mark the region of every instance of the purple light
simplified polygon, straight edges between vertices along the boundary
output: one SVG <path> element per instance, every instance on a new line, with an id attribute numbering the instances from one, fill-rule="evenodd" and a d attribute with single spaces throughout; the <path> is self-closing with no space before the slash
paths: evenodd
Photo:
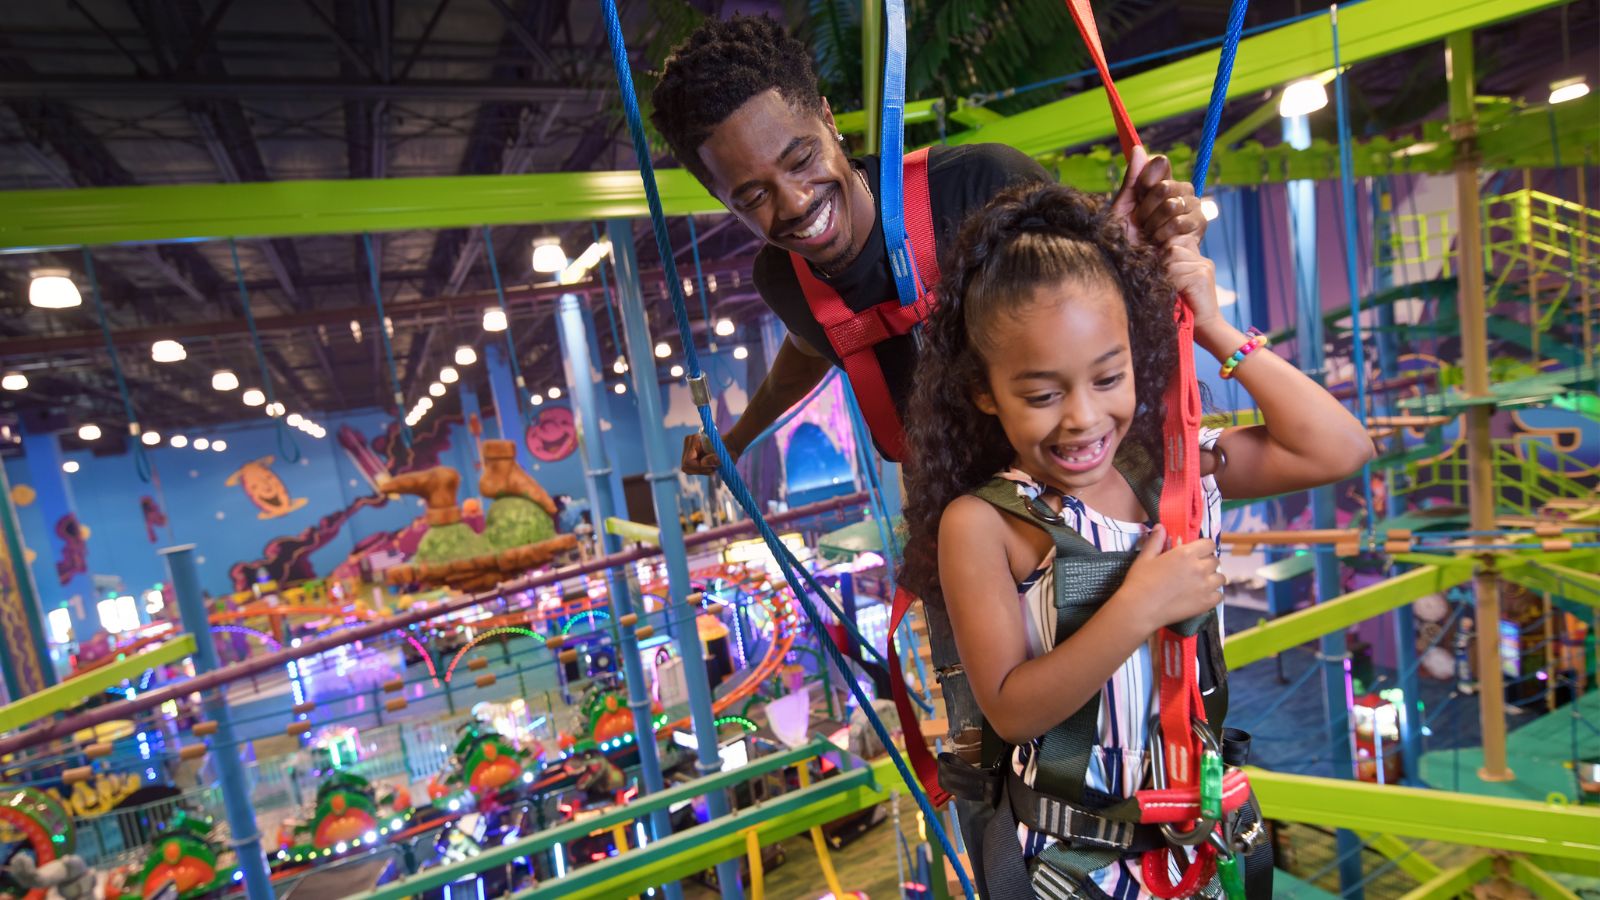
<path id="1" fill-rule="evenodd" d="M 1544 681 L 1548 680 L 1548 675 L 1546 671 L 1541 670 L 1536 673 L 1535 677 L 1539 680 Z"/>

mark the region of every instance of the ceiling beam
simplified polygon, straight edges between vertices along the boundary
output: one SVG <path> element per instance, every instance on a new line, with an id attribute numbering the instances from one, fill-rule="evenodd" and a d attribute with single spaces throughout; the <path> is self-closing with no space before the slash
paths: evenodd
<path id="1" fill-rule="evenodd" d="M 562 100 L 591 103 L 608 95 L 606 90 L 571 86 L 555 82 L 480 81 L 445 79 L 413 79 L 388 83 L 356 78 L 333 79 L 232 77 L 218 80 L 207 80 L 178 76 L 145 80 L 121 79 L 98 75 L 51 74 L 0 77 L 0 99 L 71 100 L 251 100 L 303 100 L 307 98 L 354 100 L 429 100 L 466 103 L 493 102 L 551 102 Z"/>

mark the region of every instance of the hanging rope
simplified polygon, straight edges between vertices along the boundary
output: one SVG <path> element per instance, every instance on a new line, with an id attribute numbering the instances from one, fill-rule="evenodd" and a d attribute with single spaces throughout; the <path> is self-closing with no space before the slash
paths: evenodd
<path id="1" fill-rule="evenodd" d="M 812 601 L 813 596 L 822 597 L 843 626 L 864 645 L 856 626 L 836 608 L 808 572 L 794 561 L 786 546 L 765 520 L 737 470 L 718 431 L 705 390 L 703 371 L 693 343 L 686 303 L 676 269 L 664 213 L 630 71 L 628 53 L 615 0 L 604 0 L 607 30 L 621 96 L 650 211 L 654 235 L 667 276 L 667 287 L 681 336 L 691 385 L 697 383 L 696 404 L 703 428 L 719 460 L 719 470 L 730 491 L 755 524 L 777 561 L 795 596 L 814 628 L 821 629 L 823 621 Z M 967 900 L 976 900 L 976 891 L 935 809 L 860 685 L 847 677 L 846 685 L 888 753 L 960 878 Z M 841 651 L 832 640 L 820 643 L 840 671 L 850 671 Z"/>
<path id="2" fill-rule="evenodd" d="M 501 278 L 498 267 L 490 227 L 486 225 L 482 228 L 487 261 L 492 276 L 499 308 L 505 317 L 506 327 L 503 331 L 508 361 L 514 380 L 517 412 L 525 431 L 531 425 L 528 412 L 527 387 L 520 365 L 510 327 L 510 318 Z M 502 435 L 508 439 L 512 436 Z"/>
<path id="3" fill-rule="evenodd" d="M 689 237 L 691 244 L 697 291 L 701 301 L 703 321 L 706 331 L 706 337 L 708 348 L 714 341 L 714 333 L 712 320 L 710 315 L 706 284 L 704 279 L 694 217 L 688 215 Z"/>
<path id="4" fill-rule="evenodd" d="M 1357 415 L 1364 427 L 1367 420 L 1367 386 L 1358 266 L 1356 251 L 1358 246 L 1353 171 L 1352 136 L 1349 122 L 1347 88 L 1348 74 L 1342 71 L 1337 3 L 1329 11 L 1335 75 L 1337 124 L 1340 158 L 1340 177 L 1343 212 L 1346 272 L 1353 340 L 1353 364 L 1357 398 Z M 1364 461 L 1361 470 L 1361 484 L 1366 507 L 1366 531 L 1371 537 L 1376 523 L 1375 503 L 1372 488 L 1370 463 Z"/>
<path id="5" fill-rule="evenodd" d="M 243 276 L 235 241 L 231 237 L 228 242 L 242 310 L 249 330 L 263 385 L 263 390 L 270 416 L 276 402 L 272 384 L 272 377 L 267 365 L 263 347 L 254 319 L 247 286 Z M 290 464 L 299 462 L 302 455 L 297 444 L 288 432 L 282 413 L 274 415 L 277 446 L 284 461 Z"/>
<path id="6" fill-rule="evenodd" d="M 1225 33 L 1223 38 L 1217 72 L 1203 123 L 1202 135 L 1198 146 L 1193 176 L 1194 191 L 1197 197 L 1204 195 L 1204 189 L 1208 179 L 1211 159 L 1239 43 L 1242 38 L 1245 15 L 1248 7 L 1248 0 L 1233 0 Z"/>
<path id="7" fill-rule="evenodd" d="M 400 418 L 400 431 L 401 439 L 408 448 L 412 445 L 412 433 L 410 425 L 405 421 L 404 398 L 394 360 L 388 329 L 388 320 L 384 310 L 380 282 L 378 265 L 370 233 L 363 233 L 362 239 L 369 270 L 370 285 L 377 306 L 379 336 L 384 352 L 391 384 L 396 413 Z"/>
<path id="8" fill-rule="evenodd" d="M 151 481 L 152 470 L 140 439 L 141 429 L 122 370 L 104 306 L 91 252 L 87 246 L 82 249 L 86 275 L 90 283 L 91 293 L 113 373 L 133 443 L 132 448 L 136 473 L 141 481 L 147 483 Z"/>
<path id="9" fill-rule="evenodd" d="M 613 297 L 610 286 L 605 256 L 603 254 L 599 261 L 599 278 L 603 291 L 610 332 L 613 340 L 613 349 L 621 358 L 623 344 L 620 339 L 617 326 Z M 598 243 L 601 239 L 597 225 L 591 221 L 591 231 L 594 243 Z M 626 373 L 620 373 L 626 382 Z"/>

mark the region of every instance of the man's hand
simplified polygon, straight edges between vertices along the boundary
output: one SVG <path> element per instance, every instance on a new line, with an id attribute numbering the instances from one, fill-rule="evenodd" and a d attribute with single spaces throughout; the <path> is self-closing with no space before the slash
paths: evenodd
<path id="1" fill-rule="evenodd" d="M 1136 146 L 1132 152 L 1124 181 L 1113 201 L 1112 211 L 1123 223 L 1130 242 L 1164 245 L 1176 238 L 1189 237 L 1197 244 L 1205 232 L 1207 224 L 1191 183 L 1173 180 L 1170 161 L 1164 156 L 1149 157 L 1142 146 Z"/>
<path id="2" fill-rule="evenodd" d="M 711 475 L 718 471 L 719 460 L 713 449 L 709 439 L 705 434 L 699 432 L 685 436 L 680 469 L 687 475 Z M 728 451 L 737 463 L 739 454 L 730 446 Z"/>

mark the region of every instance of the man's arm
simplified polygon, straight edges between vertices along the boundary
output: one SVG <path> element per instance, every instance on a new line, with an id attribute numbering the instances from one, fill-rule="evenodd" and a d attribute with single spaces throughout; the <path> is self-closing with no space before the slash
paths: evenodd
<path id="1" fill-rule="evenodd" d="M 784 341 L 770 370 L 752 395 L 746 409 L 736 424 L 723 433 L 724 443 L 736 462 L 752 441 L 777 419 L 807 396 L 821 381 L 831 367 L 831 362 L 803 341 L 791 334 Z M 680 468 L 687 474 L 708 475 L 716 472 L 718 461 L 707 438 L 699 433 L 686 436 Z"/>

